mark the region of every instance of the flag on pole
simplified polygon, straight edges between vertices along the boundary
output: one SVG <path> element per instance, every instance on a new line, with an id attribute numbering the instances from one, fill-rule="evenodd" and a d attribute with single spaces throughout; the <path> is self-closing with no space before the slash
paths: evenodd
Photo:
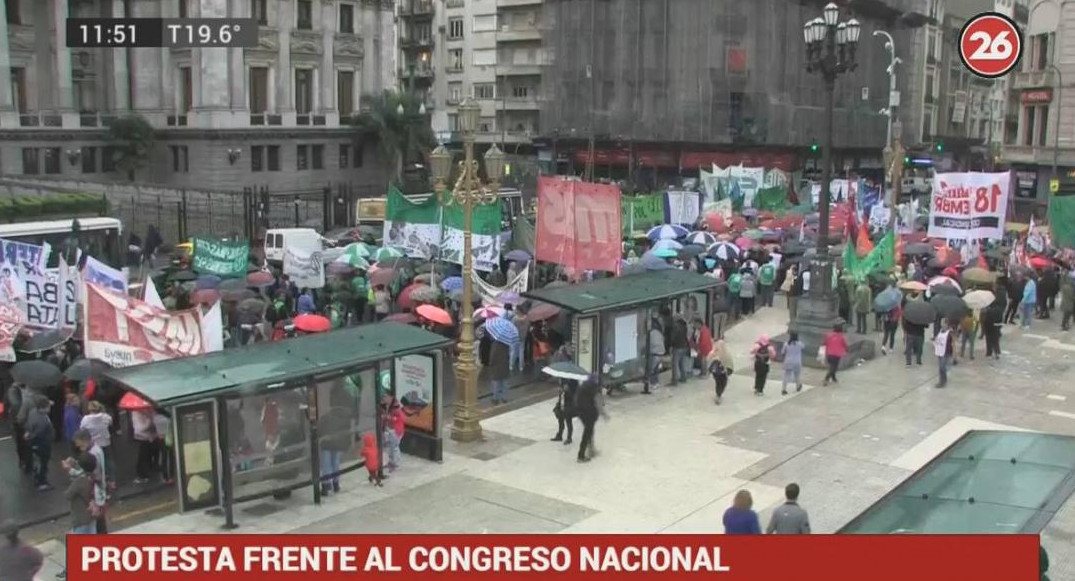
<path id="1" fill-rule="evenodd" d="M 855 243 L 856 251 L 859 257 L 864 257 L 874 250 L 874 246 L 870 237 L 867 222 L 861 222 L 859 226 L 856 242 Z"/>

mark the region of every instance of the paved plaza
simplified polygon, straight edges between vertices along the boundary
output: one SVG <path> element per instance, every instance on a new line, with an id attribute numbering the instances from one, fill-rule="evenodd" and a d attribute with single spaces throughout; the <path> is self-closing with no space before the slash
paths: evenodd
<path id="1" fill-rule="evenodd" d="M 786 311 L 769 308 L 729 330 L 727 339 L 738 363 L 722 405 L 715 405 L 712 381 L 705 377 L 643 397 L 636 389 L 608 400 L 610 420 L 597 423 L 596 441 L 600 454 L 588 465 L 575 462 L 577 447 L 549 441 L 557 426 L 548 400 L 483 421 L 486 441 L 469 445 L 449 444 L 442 464 L 410 458 L 380 489 L 366 485 L 363 471 L 343 479 L 344 491 L 316 507 L 304 491 L 283 502 L 268 500 L 236 508 L 237 533 L 721 533 L 721 516 L 737 490 L 750 489 L 764 526 L 773 507 L 782 501 L 784 485 L 795 480 L 802 486 L 801 504 L 809 511 L 815 533 L 835 532 L 970 429 L 1030 430 L 1075 435 L 1075 383 L 1070 380 L 1075 348 L 1071 335 L 1060 334 L 1057 320 L 1041 322 L 1028 334 L 1007 326 L 1002 361 L 980 359 L 955 366 L 947 389 L 935 389 L 937 362 L 927 356 L 924 367 L 905 368 L 902 355 L 887 355 L 842 372 L 839 385 L 820 387 L 821 370 L 806 370 L 804 392 L 781 397 L 779 364 L 774 366 L 764 397 L 753 397 L 748 348 L 761 332 L 775 335 L 786 326 Z M 1045 530 L 1042 541 L 1051 554 L 1053 580 L 1075 580 L 1075 503 L 1068 502 Z M 129 528 L 123 533 L 175 533 L 220 532 L 221 516 L 196 513 L 172 515 Z M 43 545 L 53 559 L 39 577 L 51 580 L 62 548 L 56 541 Z"/>

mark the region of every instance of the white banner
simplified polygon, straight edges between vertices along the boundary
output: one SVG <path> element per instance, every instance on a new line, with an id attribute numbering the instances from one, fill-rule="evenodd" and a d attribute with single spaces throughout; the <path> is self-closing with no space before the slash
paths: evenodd
<path id="1" fill-rule="evenodd" d="M 704 206 L 703 211 L 703 215 L 707 215 L 711 213 L 716 213 L 722 216 L 726 220 L 731 220 L 733 213 L 732 199 L 726 198 L 722 200 L 714 202 L 707 202 Z"/>
<path id="2" fill-rule="evenodd" d="M 133 298 L 117 294 L 90 283 L 86 288 L 86 323 L 84 327 L 84 357 L 102 360 L 116 369 L 145 363 L 201 354 L 205 352 L 205 343 L 202 336 L 201 317 L 198 308 L 182 311 L 165 311 Z"/>
<path id="3" fill-rule="evenodd" d="M 872 230 L 882 230 L 886 228 L 891 216 L 891 209 L 882 204 L 876 204 L 870 209 L 869 226 Z"/>
<path id="4" fill-rule="evenodd" d="M 77 310 L 79 302 L 81 281 L 76 269 L 64 265 L 59 268 L 44 269 L 43 273 L 28 273 L 23 276 L 25 309 L 25 326 L 33 328 L 44 329 L 74 328 L 78 325 Z"/>
<path id="5" fill-rule="evenodd" d="M 525 268 L 503 287 L 492 286 L 480 278 L 476 272 L 472 273 L 472 277 L 474 282 L 474 287 L 481 297 L 483 305 L 497 305 L 499 306 L 503 304 L 499 299 L 500 295 L 508 292 L 512 292 L 520 295 L 528 290 L 530 268 Z"/>
<path id="6" fill-rule="evenodd" d="M 991 173 L 965 172 L 936 174 L 934 178 L 929 218 L 928 236 L 955 240 L 990 239 L 999 239 L 1003 237 L 1011 177 L 1010 172 Z"/>
<path id="7" fill-rule="evenodd" d="M 91 257 L 87 257 L 83 269 L 83 278 L 85 282 L 98 285 L 109 289 L 121 294 L 127 294 L 128 290 L 128 283 L 127 276 L 121 271 L 113 268 Z"/>
<path id="8" fill-rule="evenodd" d="M 730 168 L 730 178 L 737 180 L 740 191 L 743 195 L 744 203 L 744 207 L 753 207 L 753 201 L 758 191 L 763 186 L 765 178 L 765 169 L 761 167 L 750 167 L 736 166 Z"/>
<path id="9" fill-rule="evenodd" d="M 321 252 L 308 252 L 290 247 L 285 249 L 283 264 L 283 272 L 300 289 L 311 288 L 315 289 L 325 287 L 325 275 L 323 261 Z"/>
<path id="10" fill-rule="evenodd" d="M 667 223 L 693 226 L 697 222 L 700 211 L 700 195 L 696 192 L 674 191 L 666 192 Z"/>

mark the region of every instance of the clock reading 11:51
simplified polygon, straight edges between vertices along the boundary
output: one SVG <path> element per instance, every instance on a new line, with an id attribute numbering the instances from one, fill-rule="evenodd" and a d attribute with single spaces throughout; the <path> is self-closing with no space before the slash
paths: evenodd
<path id="1" fill-rule="evenodd" d="M 71 48 L 82 47 L 103 47 L 126 48 L 150 47 L 173 48 L 232 48 L 257 46 L 259 25 L 255 19 L 216 18 L 181 19 L 145 18 L 122 18 L 118 19 L 67 19 L 67 46 Z"/>

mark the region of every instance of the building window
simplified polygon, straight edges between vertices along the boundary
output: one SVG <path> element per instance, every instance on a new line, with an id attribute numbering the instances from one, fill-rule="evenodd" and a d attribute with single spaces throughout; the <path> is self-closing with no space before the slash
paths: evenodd
<path id="1" fill-rule="evenodd" d="M 276 145 L 271 145 L 266 148 L 267 156 L 267 167 L 268 171 L 281 171 L 280 152 L 280 146 Z"/>
<path id="2" fill-rule="evenodd" d="M 261 172 L 264 168 L 264 146 L 250 146 L 251 172 Z"/>
<path id="3" fill-rule="evenodd" d="M 102 149 L 101 162 L 101 171 L 107 173 L 116 171 L 116 152 L 111 146 L 107 146 Z"/>
<path id="4" fill-rule="evenodd" d="M 21 67 L 13 67 L 11 70 L 11 80 L 12 92 L 17 113 L 23 113 L 27 111 L 28 105 L 27 101 L 26 78 L 26 69 Z M 9 6 L 13 3 L 9 2 Z"/>
<path id="5" fill-rule="evenodd" d="M 925 84 L 924 95 L 929 103 L 931 101 L 936 98 L 936 90 L 935 75 L 932 70 L 927 70 L 925 76 Z"/>
<path id="6" fill-rule="evenodd" d="M 179 71 L 179 95 L 180 99 L 179 106 L 179 113 L 184 114 L 193 109 L 193 83 L 191 67 L 181 67 Z"/>
<path id="7" fill-rule="evenodd" d="M 189 13 L 188 0 L 177 0 L 178 10 L 178 18 L 189 18 Z"/>
<path id="8" fill-rule="evenodd" d="M 177 173 L 185 173 L 189 172 L 188 146 L 178 146 L 172 145 L 174 146 L 169 146 L 171 151 L 173 166 L 173 171 Z"/>
<path id="9" fill-rule="evenodd" d="M 512 87 L 512 94 L 513 98 L 520 99 L 524 99 L 529 98 L 530 94 L 530 87 L 523 85 L 517 85 Z"/>
<path id="10" fill-rule="evenodd" d="M 458 114 L 448 114 L 448 130 L 451 132 L 455 132 L 459 130 Z"/>
<path id="11" fill-rule="evenodd" d="M 1034 131 L 1037 125 L 1035 117 L 1036 115 L 1037 107 L 1024 107 L 1024 128 L 1023 145 L 1030 146 L 1034 145 Z"/>
<path id="12" fill-rule="evenodd" d="M 259 25 L 268 25 L 268 19 L 267 0 L 251 0 L 251 17 L 257 21 Z"/>
<path id="13" fill-rule="evenodd" d="M 309 169 L 309 147 L 306 145 L 296 145 L 296 169 L 300 171 Z"/>
<path id="14" fill-rule="evenodd" d="M 497 16 L 494 14 L 490 15 L 485 15 L 473 16 L 472 32 L 495 32 L 497 25 Z"/>
<path id="15" fill-rule="evenodd" d="M 312 169 L 316 170 L 320 170 L 324 169 L 324 145 L 317 144 L 311 146 L 312 162 Z"/>
<path id="16" fill-rule="evenodd" d="M 54 175 L 61 173 L 61 148 L 44 148 L 44 165 L 45 173 Z"/>
<path id="17" fill-rule="evenodd" d="M 1053 46 L 1052 39 L 1053 33 L 1038 34 L 1034 36 L 1031 43 L 1032 53 L 1033 70 L 1045 70 L 1050 64 L 1052 60 L 1052 50 Z"/>
<path id="18" fill-rule="evenodd" d="M 459 71 L 463 69 L 463 49 L 450 49 L 448 52 L 448 70 Z"/>
<path id="19" fill-rule="evenodd" d="M 6 3 L 6 22 L 9 24 L 23 24 L 21 16 L 20 5 L 19 0 L 8 0 Z"/>
<path id="20" fill-rule="evenodd" d="M 464 22 L 462 17 L 453 17 L 449 18 L 448 27 L 448 39 L 453 40 L 462 39 L 464 36 Z"/>
<path id="21" fill-rule="evenodd" d="M 350 144 L 340 144 L 339 147 L 338 160 L 338 164 L 341 169 L 348 168 L 350 164 L 351 148 Z"/>
<path id="22" fill-rule="evenodd" d="M 249 105 L 251 114 L 260 114 L 268 111 L 269 98 L 269 69 L 266 67 L 251 67 L 249 70 Z"/>
<path id="23" fill-rule="evenodd" d="M 474 98 L 480 100 L 490 100 L 495 99 L 495 84 L 491 83 L 478 83 L 473 85 Z"/>
<path id="24" fill-rule="evenodd" d="M 432 23 L 416 23 L 414 29 L 414 40 L 424 43 L 430 42 L 432 35 Z"/>
<path id="25" fill-rule="evenodd" d="M 1047 105 L 1038 107 L 1037 115 L 1038 125 L 1036 144 L 1039 146 L 1046 146 L 1048 136 L 1049 106 Z"/>
<path id="26" fill-rule="evenodd" d="M 352 161 L 352 166 L 355 168 L 359 168 L 363 167 L 364 161 L 364 149 L 360 143 L 354 149 Z"/>
<path id="27" fill-rule="evenodd" d="M 354 25 L 354 6 L 351 4 L 341 3 L 339 7 L 339 32 L 349 34 L 353 34 L 355 30 Z"/>
<path id="28" fill-rule="evenodd" d="M 87 174 L 92 174 L 97 172 L 97 153 L 98 149 L 95 147 L 81 147 L 81 161 L 82 173 Z"/>
<path id="29" fill-rule="evenodd" d="M 497 54 L 496 49 L 476 49 L 472 51 L 473 59 L 473 64 L 476 66 L 495 66 L 497 63 Z"/>
<path id="30" fill-rule="evenodd" d="M 40 173 L 39 162 L 39 148 L 22 148 L 22 173 L 28 175 L 35 175 Z"/>
<path id="31" fill-rule="evenodd" d="M 350 115 L 355 112 L 354 105 L 354 72 L 340 70 L 337 74 L 337 102 L 339 113 L 342 118 Z"/>
<path id="32" fill-rule="evenodd" d="M 479 122 L 478 133 L 492 133 L 496 131 L 496 117 L 481 117 Z"/>
<path id="33" fill-rule="evenodd" d="M 462 82 L 448 82 L 448 91 L 447 102 L 450 104 L 458 104 L 462 99 Z"/>
<path id="34" fill-rule="evenodd" d="M 312 13 L 313 9 L 312 4 L 312 0 L 297 0 L 296 8 L 297 12 L 296 21 L 296 28 L 304 30 L 312 30 Z"/>
<path id="35" fill-rule="evenodd" d="M 313 90 L 314 84 L 313 80 L 314 72 L 312 69 L 295 69 L 295 106 L 297 114 L 309 114 L 313 108 Z"/>

